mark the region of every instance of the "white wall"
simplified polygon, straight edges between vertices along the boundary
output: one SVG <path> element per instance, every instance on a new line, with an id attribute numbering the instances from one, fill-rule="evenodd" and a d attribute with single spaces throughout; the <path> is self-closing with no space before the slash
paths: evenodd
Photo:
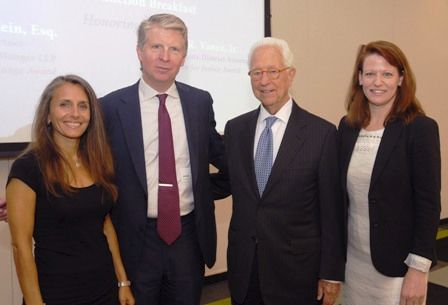
<path id="1" fill-rule="evenodd" d="M 359 45 L 376 40 L 388 40 L 398 45 L 405 53 L 417 78 L 417 95 L 421 102 L 426 113 L 438 122 L 440 131 L 442 162 L 442 218 L 448 218 L 448 103 L 445 89 L 448 69 L 448 0 L 379 0 L 375 1 L 363 0 L 271 0 L 272 22 L 272 35 L 288 40 L 295 55 L 295 63 L 297 70 L 296 80 L 293 86 L 293 95 L 301 106 L 337 124 L 344 113 L 344 102 Z"/>

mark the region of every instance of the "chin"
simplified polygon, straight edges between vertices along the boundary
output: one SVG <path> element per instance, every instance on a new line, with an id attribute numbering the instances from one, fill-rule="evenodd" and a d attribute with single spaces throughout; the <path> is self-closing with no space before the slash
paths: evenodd
<path id="1" fill-rule="evenodd" d="M 261 102 L 264 107 L 271 107 L 275 105 L 277 103 L 274 101 L 263 101 Z"/>

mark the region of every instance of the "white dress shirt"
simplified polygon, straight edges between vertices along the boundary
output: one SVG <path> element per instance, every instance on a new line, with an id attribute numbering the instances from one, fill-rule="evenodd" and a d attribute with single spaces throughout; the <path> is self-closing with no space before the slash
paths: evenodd
<path id="1" fill-rule="evenodd" d="M 141 114 L 146 171 L 147 184 L 148 190 L 148 203 L 147 216 L 150 218 L 157 218 L 158 208 L 158 189 L 159 163 L 158 118 L 159 100 L 156 95 L 165 93 L 169 95 L 166 100 L 166 105 L 171 121 L 178 187 L 179 189 L 180 215 L 188 215 L 194 208 L 194 199 L 192 185 L 192 178 L 189 151 L 184 119 L 181 102 L 175 83 L 165 92 L 158 92 L 152 88 L 141 78 L 139 85 L 139 95 Z"/>
<path id="2" fill-rule="evenodd" d="M 285 132 L 288 121 L 292 111 L 293 102 L 291 98 L 290 98 L 275 115 L 271 115 L 263 106 L 260 106 L 260 110 L 258 118 L 257 123 L 254 141 L 254 146 L 253 155 L 255 159 L 256 148 L 257 148 L 260 136 L 266 125 L 265 119 L 270 116 L 274 116 L 278 118 L 273 124 L 271 128 L 273 137 L 273 165 L 274 163 L 281 143 Z"/>

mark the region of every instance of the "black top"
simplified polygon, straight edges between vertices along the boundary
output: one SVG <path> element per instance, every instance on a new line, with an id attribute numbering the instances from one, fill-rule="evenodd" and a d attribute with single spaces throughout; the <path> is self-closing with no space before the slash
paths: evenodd
<path id="1" fill-rule="evenodd" d="M 76 192 L 71 195 L 65 195 L 61 192 L 60 198 L 50 194 L 45 188 L 42 175 L 35 154 L 27 153 L 13 163 L 8 179 L 17 178 L 29 186 L 36 194 L 35 222 L 33 235 L 35 243 L 35 259 L 37 267 L 40 288 L 44 301 L 47 305 L 118 304 L 116 277 L 114 273 L 113 264 L 106 237 L 103 232 L 103 225 L 105 217 L 112 208 L 112 202 L 105 194 L 102 188 L 94 184 L 83 188 L 75 188 Z"/>

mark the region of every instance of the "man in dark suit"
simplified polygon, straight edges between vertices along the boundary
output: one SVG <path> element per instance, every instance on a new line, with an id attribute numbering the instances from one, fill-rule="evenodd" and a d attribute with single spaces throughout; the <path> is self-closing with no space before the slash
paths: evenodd
<path id="1" fill-rule="evenodd" d="M 186 26 L 182 20 L 170 14 L 158 14 L 141 23 L 138 32 L 137 54 L 141 65 L 142 77 L 136 84 L 111 93 L 102 99 L 106 127 L 115 161 L 119 198 L 112 215 L 115 224 L 126 269 L 131 281 L 137 305 L 175 304 L 195 305 L 199 303 L 205 264 L 210 267 L 214 264 L 216 252 L 216 232 L 213 200 L 210 186 L 209 163 L 221 168 L 223 149 L 223 144 L 216 130 L 211 96 L 208 92 L 174 81 L 185 60 L 188 40 Z"/>
<path id="2" fill-rule="evenodd" d="M 323 303 L 334 304 L 344 277 L 343 210 L 340 199 L 335 126 L 297 106 L 288 93 L 294 79 L 296 71 L 292 64 L 293 56 L 286 42 L 276 38 L 264 38 L 253 46 L 250 57 L 250 77 L 254 94 L 261 103 L 261 107 L 231 120 L 227 123 L 225 131 L 225 143 L 230 187 L 233 198 L 233 211 L 229 231 L 228 260 L 228 277 L 232 300 L 232 304 L 257 305 L 306 305 Z"/>

